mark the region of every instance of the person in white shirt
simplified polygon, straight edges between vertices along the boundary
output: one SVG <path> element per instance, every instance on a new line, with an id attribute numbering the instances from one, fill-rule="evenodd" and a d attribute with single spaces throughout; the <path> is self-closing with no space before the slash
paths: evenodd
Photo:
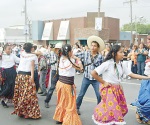
<path id="1" fill-rule="evenodd" d="M 149 125 L 150 125 L 150 80 L 142 80 L 141 82 L 140 91 L 139 89 L 138 99 L 134 100 L 136 101 L 130 104 L 133 106 L 136 106 L 136 118 L 137 122 L 141 124 L 145 124 L 145 123 Z M 150 59 L 147 59 L 145 63 L 146 63 L 144 74 L 148 76 L 150 76 Z"/>
<path id="2" fill-rule="evenodd" d="M 58 60 L 60 59 L 61 55 L 61 53 L 62 43 L 57 43 L 55 46 L 54 53 L 52 50 L 47 56 L 48 60 L 50 61 L 51 69 L 51 86 L 48 91 L 45 101 L 45 107 L 48 108 L 49 108 L 49 103 L 50 101 L 56 86 L 56 84 L 58 80 L 59 76 L 57 67 L 58 65 Z"/>
<path id="3" fill-rule="evenodd" d="M 1 61 L 1 73 L 2 83 L 2 87 L 1 85 L 2 90 L 0 94 L 0 98 L 1 97 L 9 99 L 12 99 L 14 94 L 14 90 L 16 75 L 17 75 L 16 70 L 16 66 L 15 68 L 16 63 L 19 63 L 20 59 L 15 55 L 11 53 L 11 48 L 10 44 L 5 44 L 3 49 Z M 4 107 L 8 107 L 6 102 L 2 99 L 1 103 L 3 106 Z"/>
<path id="4" fill-rule="evenodd" d="M 35 61 L 37 60 L 37 56 L 36 55 L 31 53 L 33 46 L 31 43 L 25 43 L 23 49 L 26 51 L 22 53 L 20 57 L 20 62 L 18 68 L 18 73 L 16 79 L 14 95 L 13 101 L 14 105 L 14 112 L 11 114 L 15 114 L 19 116 L 20 117 L 28 118 L 37 119 L 41 117 L 40 110 L 38 102 L 38 99 L 36 93 L 36 86 L 34 82 L 34 73 Z"/>
<path id="5" fill-rule="evenodd" d="M 68 44 L 67 44 L 62 47 L 62 55 L 59 61 L 59 79 L 56 85 L 57 97 L 57 104 L 56 109 L 54 114 L 53 119 L 56 120 L 56 124 L 69 125 L 82 125 L 81 121 L 77 113 L 76 106 L 76 92 L 74 83 L 75 69 L 82 70 L 83 68 L 82 64 L 80 60 L 81 59 L 79 59 L 75 57 L 73 58 L 72 57 L 72 50 L 70 45 Z M 79 65 L 75 64 L 75 60 L 74 58 L 76 58 L 78 60 L 78 64 Z"/>
<path id="6" fill-rule="evenodd" d="M 39 66 L 38 62 L 38 58 L 36 58 L 35 62 L 34 75 L 34 81 L 36 85 L 36 91 L 38 92 L 40 86 L 39 83 L 38 69 L 38 64 Z M 37 49 L 37 45 L 33 45 L 32 52 L 33 53 L 37 55 L 35 56 L 39 56 L 40 54 L 41 53 L 35 52 Z"/>
<path id="7" fill-rule="evenodd" d="M 76 54 L 81 52 L 80 46 L 76 43 L 74 46 L 76 47 L 73 49 L 73 55 L 77 55 Z M 80 75 L 80 71 L 76 70 L 76 74 Z"/>
<path id="8" fill-rule="evenodd" d="M 124 117 L 128 111 L 128 110 L 125 97 L 124 94 L 123 89 L 120 83 L 122 78 L 124 74 L 129 76 L 133 78 L 144 79 L 150 79 L 150 77 L 138 75 L 131 72 L 128 68 L 123 65 L 122 66 L 121 60 L 123 59 L 124 55 L 122 47 L 118 45 L 114 45 L 111 50 L 108 54 L 104 62 L 98 67 L 94 70 L 91 73 L 93 77 L 94 78 L 99 82 L 102 84 L 100 88 L 100 91 L 102 99 L 100 103 L 96 106 L 92 118 L 95 124 L 102 125 L 100 124 L 109 125 L 107 124 L 114 125 L 112 124 L 119 125 L 124 125 L 127 123 L 124 121 Z M 98 75 L 102 75 L 102 79 L 100 76 Z"/>

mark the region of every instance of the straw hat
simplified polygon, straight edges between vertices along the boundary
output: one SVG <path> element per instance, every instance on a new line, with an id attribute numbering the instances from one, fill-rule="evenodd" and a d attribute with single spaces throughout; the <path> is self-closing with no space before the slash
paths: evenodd
<path id="1" fill-rule="evenodd" d="M 105 43 L 104 42 L 100 37 L 96 36 L 90 36 L 87 40 L 88 47 L 91 48 L 91 44 L 94 40 L 95 41 L 99 44 L 100 48 L 100 51 L 103 51 L 105 48 Z"/>
<path id="2" fill-rule="evenodd" d="M 42 47 L 39 51 L 43 54 L 41 55 L 45 55 L 47 53 L 47 49 L 46 49 Z"/>

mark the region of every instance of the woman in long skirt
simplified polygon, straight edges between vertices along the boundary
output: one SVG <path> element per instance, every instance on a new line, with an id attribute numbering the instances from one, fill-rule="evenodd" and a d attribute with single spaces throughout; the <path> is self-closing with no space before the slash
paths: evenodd
<path id="1" fill-rule="evenodd" d="M 121 46 L 117 45 L 114 45 L 111 50 L 108 54 L 104 62 L 91 73 L 94 78 L 101 83 L 100 92 L 102 99 L 100 103 L 95 107 L 93 116 L 92 117 L 93 120 L 95 124 L 100 125 L 124 125 L 127 123 L 124 121 L 124 117 L 128 111 L 127 105 L 122 86 L 120 83 L 122 78 L 124 74 L 129 76 L 133 78 L 144 79 L 149 79 L 150 77 L 133 74 L 128 68 L 123 65 L 122 66 L 121 60 L 122 60 L 124 55 Z M 102 78 L 98 75 L 101 75 L 102 73 Z"/>
<path id="2" fill-rule="evenodd" d="M 2 54 L 1 63 L 1 78 L 2 82 L 1 89 L 2 90 L 0 94 L 0 96 L 2 99 L 1 103 L 3 106 L 4 107 L 8 107 L 6 101 L 5 103 L 5 99 L 12 99 L 14 94 L 14 90 L 16 75 L 17 75 L 15 65 L 17 63 L 19 63 L 20 59 L 15 55 L 11 53 L 11 46 L 9 44 L 5 44 L 4 47 Z"/>
<path id="3" fill-rule="evenodd" d="M 136 119 L 138 123 L 146 123 L 150 125 L 150 80 L 142 80 L 140 89 L 138 97 L 138 99 L 133 103 L 130 104 L 137 107 L 136 115 Z M 145 70 L 144 74 L 148 76 L 150 75 L 150 60 L 149 58 L 146 62 Z"/>
<path id="4" fill-rule="evenodd" d="M 28 118 L 37 119 L 41 117 L 38 101 L 38 99 L 36 93 L 36 87 L 34 81 L 34 65 L 37 58 L 35 54 L 31 54 L 31 49 L 32 51 L 33 45 L 30 43 L 26 43 L 25 42 L 24 47 L 25 52 L 21 54 L 20 59 L 20 63 L 18 67 L 18 72 L 16 80 L 14 95 L 13 101 L 14 103 L 14 112 L 11 114 L 15 114 L 21 117 Z"/>
<path id="5" fill-rule="evenodd" d="M 71 55 L 72 57 L 71 46 L 67 44 L 62 47 L 62 55 L 59 62 L 59 79 L 56 85 L 57 97 L 57 105 L 53 119 L 57 121 L 55 122 L 58 124 L 62 123 L 62 125 L 82 125 L 81 121 L 77 113 L 76 106 L 76 92 L 74 83 L 75 69 L 81 70 L 82 69 L 82 65 L 80 60 L 79 63 L 80 67 L 77 67 L 77 65 L 73 63 L 76 61 L 72 58 L 71 59 Z"/>

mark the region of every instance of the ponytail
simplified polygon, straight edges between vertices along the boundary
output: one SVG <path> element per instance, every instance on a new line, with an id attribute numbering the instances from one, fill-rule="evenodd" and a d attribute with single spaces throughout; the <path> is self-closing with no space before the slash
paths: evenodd
<path id="1" fill-rule="evenodd" d="M 77 68 L 81 68 L 77 66 L 71 61 L 71 60 L 69 56 L 69 52 L 71 52 L 72 48 L 71 50 L 71 45 L 67 44 L 65 44 L 64 46 L 63 44 L 62 51 L 62 55 L 66 56 L 72 65 L 76 67 Z"/>
<path id="2" fill-rule="evenodd" d="M 119 45 L 116 45 L 112 46 L 112 47 L 110 51 L 107 55 L 104 61 L 109 61 L 107 60 L 113 59 L 114 61 L 114 68 L 116 69 L 117 68 L 116 61 L 116 56 L 118 51 L 120 50 L 121 46 Z"/>

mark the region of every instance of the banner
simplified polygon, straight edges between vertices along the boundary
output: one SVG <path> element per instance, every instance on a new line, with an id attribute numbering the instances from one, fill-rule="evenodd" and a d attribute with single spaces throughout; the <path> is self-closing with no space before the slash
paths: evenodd
<path id="1" fill-rule="evenodd" d="M 97 17 L 96 19 L 95 17 L 95 30 L 101 31 L 102 29 L 102 18 L 101 17 Z"/>
<path id="2" fill-rule="evenodd" d="M 61 22 L 58 34 L 57 39 L 58 40 L 66 40 L 70 39 L 70 31 L 69 20 L 65 21 L 61 21 Z"/>
<path id="3" fill-rule="evenodd" d="M 53 22 L 49 22 L 44 24 L 46 25 L 45 26 L 43 31 L 42 40 L 53 40 Z"/>

